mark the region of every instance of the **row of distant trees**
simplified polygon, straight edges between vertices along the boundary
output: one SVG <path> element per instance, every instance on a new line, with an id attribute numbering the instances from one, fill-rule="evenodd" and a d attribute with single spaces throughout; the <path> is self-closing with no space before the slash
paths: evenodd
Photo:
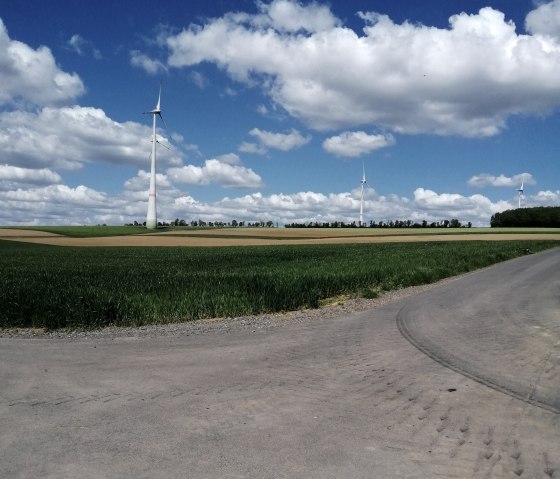
<path id="1" fill-rule="evenodd" d="M 230 222 L 216 221 L 212 222 L 212 221 L 207 222 L 203 220 L 192 220 L 188 223 L 186 220 L 178 218 L 170 222 L 158 222 L 158 227 L 171 227 L 175 226 L 188 227 L 214 227 L 218 228 L 229 227 L 263 227 L 270 228 L 275 226 L 271 220 L 266 222 L 262 221 L 249 222 L 233 220 Z M 139 227 L 146 226 L 146 222 L 141 222 L 135 221 L 132 223 L 125 224 L 125 226 L 130 226 Z"/>
<path id="2" fill-rule="evenodd" d="M 371 221 L 360 226 L 356 221 L 348 222 L 341 221 L 325 222 L 307 222 L 301 223 L 295 222 L 284 225 L 287 228 L 390 228 L 472 228 L 472 222 L 463 224 L 456 218 L 449 220 L 444 220 L 430 223 L 426 220 L 419 222 L 415 222 L 411 220 L 401 220 L 379 221 L 380 222 Z M 188 223 L 186 220 L 178 218 L 171 222 L 158 222 L 158 227 L 171 227 L 175 226 L 186 227 L 214 227 L 218 228 L 229 227 L 260 227 L 267 228 L 278 227 L 278 223 L 274 224 L 271 220 L 266 222 L 262 221 L 249 222 L 233 220 L 226 222 L 221 221 L 207 222 L 203 220 L 192 220 Z M 124 225 L 129 226 L 142 227 L 147 223 L 134 221 L 135 222 Z"/>
<path id="3" fill-rule="evenodd" d="M 532 208 L 520 208 L 511 210 L 507 210 L 493 215 L 490 222 L 491 227 L 551 227 L 556 228 L 560 227 L 560 207 L 534 207 Z"/>
<path id="4" fill-rule="evenodd" d="M 459 228 L 464 227 L 469 228 L 473 227 L 471 221 L 464 225 L 457 219 L 451 219 L 428 223 L 428 221 L 424 220 L 420 222 L 415 222 L 411 220 L 402 220 L 378 221 L 380 222 L 371 221 L 360 226 L 355 220 L 349 223 L 343 221 L 323 222 L 291 223 L 284 226 L 287 228 L 360 228 L 358 227 L 367 228 Z"/>

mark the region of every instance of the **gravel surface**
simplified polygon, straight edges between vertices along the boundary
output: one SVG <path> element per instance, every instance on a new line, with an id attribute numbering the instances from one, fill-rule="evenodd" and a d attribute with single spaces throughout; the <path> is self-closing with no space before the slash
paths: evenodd
<path id="1" fill-rule="evenodd" d="M 74 339 L 90 337 L 95 338 L 140 337 L 195 335 L 213 332 L 225 332 L 237 330 L 260 330 L 280 327 L 295 323 L 333 318 L 372 309 L 430 289 L 436 286 L 453 280 L 459 277 L 447 278 L 435 283 L 385 292 L 375 299 L 360 298 L 343 300 L 315 309 L 304 309 L 292 312 L 264 314 L 200 320 L 181 323 L 160 324 L 137 327 L 110 327 L 94 330 L 70 330 L 66 329 L 51 331 L 35 328 L 18 328 L 0 329 L 0 338 L 12 337 L 17 338 L 63 338 Z"/>

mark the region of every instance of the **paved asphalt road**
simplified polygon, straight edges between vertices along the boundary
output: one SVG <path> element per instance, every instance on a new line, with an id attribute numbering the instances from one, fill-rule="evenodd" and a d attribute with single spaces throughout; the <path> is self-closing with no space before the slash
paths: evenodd
<path id="1" fill-rule="evenodd" d="M 132 338 L 32 339 L 0 338 L 0 478 L 289 478 L 560 478 L 560 249 L 523 257 L 452 281 L 420 294 L 370 311 L 338 318 L 292 323 L 271 329 L 215 331 L 197 335 Z"/>

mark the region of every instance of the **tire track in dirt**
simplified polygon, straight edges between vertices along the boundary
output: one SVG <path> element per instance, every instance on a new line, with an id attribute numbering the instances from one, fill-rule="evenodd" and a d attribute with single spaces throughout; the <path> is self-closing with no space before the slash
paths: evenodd
<path id="1" fill-rule="evenodd" d="M 523 401 L 560 415 L 560 323 L 545 319 L 555 316 L 549 313 L 559 307 L 555 289 L 559 281 L 560 255 L 558 249 L 539 254 L 537 265 L 533 264 L 533 258 L 527 257 L 501 264 L 485 270 L 474 276 L 466 276 L 462 281 L 469 293 L 467 298 L 451 288 L 441 288 L 433 295 L 423 295 L 430 300 L 419 300 L 402 308 L 397 317 L 397 325 L 402 335 L 418 349 L 439 363 L 476 381 Z M 527 284 L 538 285 L 536 298 L 532 288 L 522 288 Z M 503 278 L 511 278 L 506 283 Z M 492 288 L 492 283 L 500 286 Z"/>

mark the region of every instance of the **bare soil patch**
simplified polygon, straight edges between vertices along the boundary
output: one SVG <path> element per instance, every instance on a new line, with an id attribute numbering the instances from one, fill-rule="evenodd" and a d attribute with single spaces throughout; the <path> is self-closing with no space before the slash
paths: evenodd
<path id="1" fill-rule="evenodd" d="M 18 229 L 4 228 L 0 228 L 0 239 L 9 239 L 26 238 L 49 237 L 60 237 L 60 235 L 53 233 L 44 231 L 34 230 Z"/>

